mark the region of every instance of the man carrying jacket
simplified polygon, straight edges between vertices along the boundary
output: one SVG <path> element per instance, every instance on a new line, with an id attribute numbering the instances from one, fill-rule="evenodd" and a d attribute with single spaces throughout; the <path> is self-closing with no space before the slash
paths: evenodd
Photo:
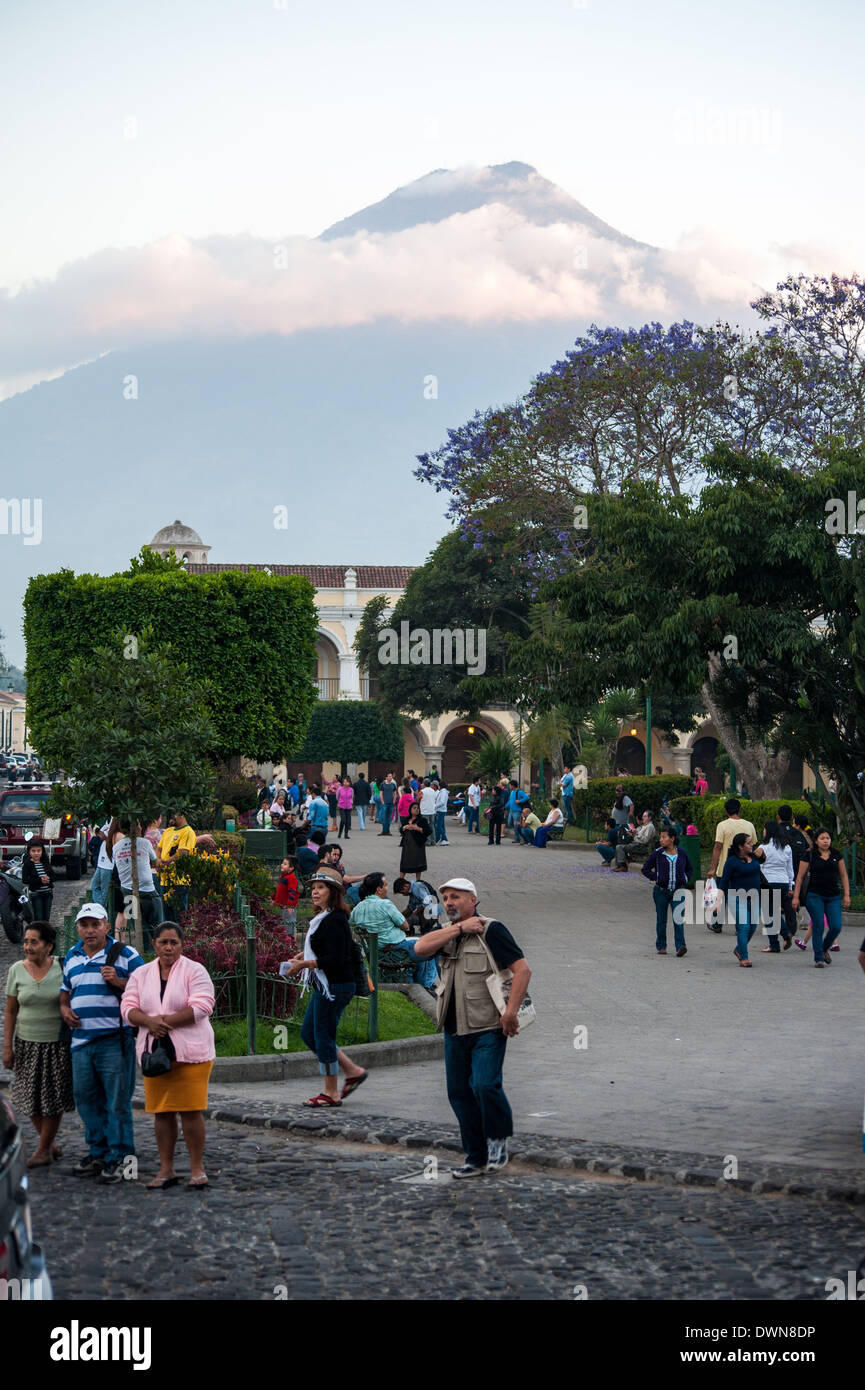
<path id="1" fill-rule="evenodd" d="M 437 1030 L 443 1029 L 448 1100 L 458 1119 L 466 1162 L 452 1173 L 455 1178 L 468 1178 L 503 1168 L 508 1162 L 507 1140 L 513 1133 L 513 1115 L 502 1085 L 502 1072 L 507 1039 L 518 1032 L 517 1014 L 528 988 L 531 972 L 517 943 L 502 922 L 477 915 L 477 892 L 474 884 L 466 878 L 453 878 L 439 888 L 449 924 L 420 937 L 414 947 L 416 958 L 437 956 L 442 981 L 438 987 Z M 505 1013 L 500 1014 L 486 984 L 486 979 L 503 970 L 513 972 Z"/>

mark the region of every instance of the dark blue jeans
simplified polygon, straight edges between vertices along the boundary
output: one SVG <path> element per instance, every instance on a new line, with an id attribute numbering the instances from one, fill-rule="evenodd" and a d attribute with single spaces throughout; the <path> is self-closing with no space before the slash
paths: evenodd
<path id="1" fill-rule="evenodd" d="M 812 945 L 815 961 L 823 959 L 823 954 L 828 952 L 842 931 L 842 904 L 840 895 L 826 897 L 809 891 L 805 900 L 812 926 Z M 824 940 L 824 916 L 828 920 L 829 928 Z"/>
<path id="2" fill-rule="evenodd" d="M 390 826 L 393 814 L 393 803 L 382 803 L 381 823 L 383 828 L 381 833 L 390 834 Z"/>
<path id="3" fill-rule="evenodd" d="M 476 1166 L 485 1166 L 487 1162 L 487 1141 L 504 1139 L 513 1135 L 513 1118 L 511 1108 L 503 1089 L 502 1072 L 507 1040 L 500 1028 L 469 1035 L 444 1034 L 444 1043 L 447 1091 L 449 1101 L 458 1121 L 463 1147 L 468 1161 Z"/>
<path id="4" fill-rule="evenodd" d="M 131 1102 L 136 1078 L 136 1060 L 134 1034 L 129 1031 L 122 1046 L 118 1032 L 71 1049 L 71 1055 L 75 1104 L 85 1127 L 85 1135 L 90 1155 L 107 1163 L 117 1163 L 135 1151 Z"/>
<path id="5" fill-rule="evenodd" d="M 355 985 L 351 983 L 332 983 L 329 988 L 334 1000 L 328 1000 L 325 995 L 317 990 L 313 991 L 301 1026 L 301 1039 L 308 1048 L 316 1053 L 319 1063 L 319 1070 L 322 1075 L 336 1075 L 338 1071 L 336 1034 L 339 1020 L 346 1006 L 355 993 Z"/>
<path id="6" fill-rule="evenodd" d="M 684 923 L 676 919 L 682 917 L 681 901 L 684 895 L 681 889 L 677 895 L 670 890 L 655 884 L 653 888 L 653 895 L 656 911 L 656 951 L 667 950 L 667 927 L 668 915 L 672 910 L 675 949 L 685 948 Z M 679 906 L 679 911 L 674 910 Z"/>
<path id="7" fill-rule="evenodd" d="M 466 805 L 466 826 L 469 833 L 474 829 L 475 833 L 479 833 L 480 808 Z"/>
<path id="8" fill-rule="evenodd" d="M 564 812 L 565 818 L 567 824 L 576 823 L 573 821 L 572 806 L 573 794 L 569 795 L 563 794 L 563 804 L 562 808 Z"/>

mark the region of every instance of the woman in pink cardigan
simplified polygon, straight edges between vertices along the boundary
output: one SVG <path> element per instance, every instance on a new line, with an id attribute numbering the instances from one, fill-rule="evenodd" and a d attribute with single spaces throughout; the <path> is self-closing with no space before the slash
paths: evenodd
<path id="1" fill-rule="evenodd" d="M 337 793 L 337 800 L 340 816 L 338 838 L 342 837 L 344 831 L 347 840 L 351 826 L 351 813 L 354 802 L 354 792 L 350 778 L 345 777 Z"/>
<path id="2" fill-rule="evenodd" d="M 178 924 L 167 920 L 154 929 L 155 960 L 132 974 L 120 1002 L 124 1021 L 139 1028 L 136 1047 L 139 1063 L 149 1039 L 167 1038 L 176 1056 L 169 1071 L 160 1076 L 144 1078 L 145 1111 L 155 1115 L 155 1134 L 160 1157 L 160 1168 L 156 1177 L 145 1186 L 151 1190 L 170 1188 L 180 1181 L 174 1170 L 174 1156 L 178 1133 L 177 1117 L 179 1113 L 190 1162 L 189 1188 L 204 1188 L 209 1184 L 203 1165 L 208 1082 L 215 1055 L 215 1041 L 210 1019 L 215 1001 L 213 982 L 204 967 L 182 955 L 183 934 Z"/>

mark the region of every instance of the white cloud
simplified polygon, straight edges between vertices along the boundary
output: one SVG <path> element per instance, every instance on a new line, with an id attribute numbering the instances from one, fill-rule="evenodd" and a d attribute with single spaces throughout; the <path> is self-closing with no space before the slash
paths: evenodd
<path id="1" fill-rule="evenodd" d="M 593 234 L 573 222 L 539 226 L 502 204 L 489 204 L 469 213 L 391 234 L 359 234 L 326 242 L 295 237 L 274 243 L 250 236 L 168 237 L 139 248 L 109 248 L 63 267 L 54 279 L 27 283 L 15 292 L 0 292 L 0 375 L 8 393 L 105 352 L 155 341 L 203 335 L 236 339 L 265 333 L 290 334 L 311 328 L 349 326 L 387 317 L 405 321 L 453 319 L 464 322 L 565 320 L 633 325 L 650 318 L 669 320 L 684 316 L 706 321 L 719 314 L 741 321 L 751 317 L 748 305 L 757 285 L 770 285 L 799 264 L 799 248 L 772 248 L 763 255 L 730 244 L 703 227 L 687 234 L 675 251 L 632 247 Z"/>

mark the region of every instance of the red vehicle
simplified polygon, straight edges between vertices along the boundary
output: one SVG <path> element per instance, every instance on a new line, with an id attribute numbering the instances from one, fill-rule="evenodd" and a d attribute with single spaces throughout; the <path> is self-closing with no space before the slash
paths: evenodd
<path id="1" fill-rule="evenodd" d="M 71 814 L 54 818 L 46 817 L 44 808 L 53 791 L 50 783 L 24 782 L 15 784 L 0 792 L 0 865 L 26 852 L 26 834 L 40 836 L 45 842 L 45 855 L 54 868 L 65 866 L 66 879 L 79 879 L 87 863 L 87 829 L 75 821 Z"/>

